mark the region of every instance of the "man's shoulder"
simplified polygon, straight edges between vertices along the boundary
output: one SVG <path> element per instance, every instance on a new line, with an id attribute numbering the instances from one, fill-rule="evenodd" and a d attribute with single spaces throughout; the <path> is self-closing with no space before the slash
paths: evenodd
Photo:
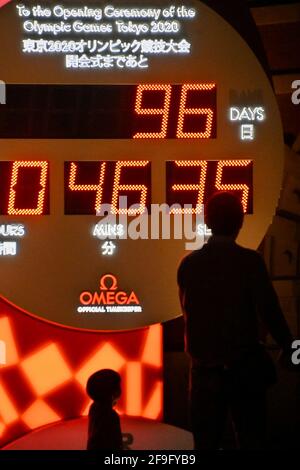
<path id="1" fill-rule="evenodd" d="M 213 245 L 207 244 L 206 244 L 201 248 L 191 252 L 184 257 L 182 258 L 181 263 L 188 263 L 198 259 L 209 254 L 210 248 L 214 249 Z M 256 251 L 252 249 L 244 247 L 236 243 L 232 243 L 230 246 L 234 251 L 238 252 L 243 256 L 256 260 L 261 259 L 261 255 Z"/>
<path id="2" fill-rule="evenodd" d="M 190 265 L 194 263 L 193 262 L 197 260 L 203 256 L 205 252 L 204 247 L 203 248 L 193 251 L 184 256 L 181 260 L 179 264 L 179 269 Z"/>
<path id="3" fill-rule="evenodd" d="M 260 253 L 252 249 L 241 246 L 242 245 L 235 244 L 236 250 L 246 259 L 253 262 L 254 263 L 259 263 L 263 261 L 262 257 Z"/>
<path id="4" fill-rule="evenodd" d="M 189 267 L 196 265 L 207 257 L 209 258 L 214 248 L 209 246 L 208 244 L 202 247 L 202 248 L 189 253 L 181 259 L 178 270 L 182 271 Z M 252 264 L 259 265 L 263 263 L 263 259 L 261 255 L 256 251 L 252 249 L 244 247 L 235 243 L 231 245 L 230 253 L 227 255 L 230 256 L 235 253 L 243 262 Z"/>
<path id="5" fill-rule="evenodd" d="M 185 285 L 185 280 L 187 275 L 191 270 L 191 265 L 192 267 L 195 263 L 194 262 L 199 256 L 198 252 L 202 250 L 196 250 L 183 257 L 179 263 L 178 269 L 177 272 L 177 282 L 179 286 L 183 286 L 184 283 Z"/>

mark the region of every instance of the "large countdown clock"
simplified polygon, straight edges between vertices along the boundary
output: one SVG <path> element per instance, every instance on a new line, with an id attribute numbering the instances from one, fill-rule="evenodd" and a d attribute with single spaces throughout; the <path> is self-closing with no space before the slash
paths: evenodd
<path id="1" fill-rule="evenodd" d="M 146 6 L 144 1 L 109 3 L 87 1 L 79 7 L 68 1 L 63 6 L 54 2 L 13 4 L 6 5 L 0 14 L 0 41 L 7 46 L 0 51 L 1 78 L 7 83 L 7 104 L 0 107 L 0 239 L 1 295 L 29 313 L 65 326 L 93 330 L 116 330 L 137 328 L 171 319 L 181 314 L 177 296 L 176 275 L 178 263 L 186 253 L 186 239 L 171 235 L 170 239 L 124 236 L 126 229 L 124 220 L 138 224 L 138 218 L 147 209 L 150 224 L 154 204 L 169 204 L 172 229 L 174 216 L 197 212 L 197 205 L 204 204 L 213 193 L 224 190 L 232 191 L 241 198 L 246 216 L 238 243 L 256 249 L 271 222 L 280 192 L 283 164 L 283 140 L 279 113 L 270 83 L 255 55 L 234 29 L 212 10 L 199 1 L 172 2 L 151 0 Z M 101 223 L 109 214 L 120 218 L 116 224 Z M 127 207 L 120 206 L 119 197 L 127 197 Z M 107 240 L 99 239 L 106 232 Z"/>

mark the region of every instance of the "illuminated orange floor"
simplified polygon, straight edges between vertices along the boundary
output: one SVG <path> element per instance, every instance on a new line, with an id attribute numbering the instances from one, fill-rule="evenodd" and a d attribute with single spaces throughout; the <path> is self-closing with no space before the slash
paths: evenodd
<path id="1" fill-rule="evenodd" d="M 162 381 L 162 329 L 160 325 L 128 332 L 106 333 L 83 332 L 57 326 L 35 318 L 19 310 L 0 298 L 0 339 L 6 343 L 6 364 L 1 366 L 0 373 L 1 378 L 0 393 L 0 447 L 38 427 L 61 420 L 74 418 L 87 414 L 90 404 L 85 392 L 85 385 L 88 378 L 93 372 L 102 368 L 111 368 L 119 372 L 122 378 L 122 396 L 118 404 L 117 411 L 121 414 L 158 420 L 162 417 L 163 390 Z"/>

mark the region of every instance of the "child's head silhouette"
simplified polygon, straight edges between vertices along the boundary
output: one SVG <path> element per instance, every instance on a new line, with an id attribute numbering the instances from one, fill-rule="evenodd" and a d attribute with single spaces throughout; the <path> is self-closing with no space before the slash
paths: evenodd
<path id="1" fill-rule="evenodd" d="M 86 388 L 87 393 L 92 400 L 98 402 L 104 402 L 112 405 L 117 398 L 121 395 L 121 379 L 120 375 L 116 372 L 110 369 L 103 369 L 94 373 L 88 380 Z"/>

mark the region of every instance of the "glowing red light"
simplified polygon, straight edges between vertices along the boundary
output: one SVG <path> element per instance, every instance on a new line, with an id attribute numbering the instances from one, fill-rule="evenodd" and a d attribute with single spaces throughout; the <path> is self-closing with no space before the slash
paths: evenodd
<path id="1" fill-rule="evenodd" d="M 112 213 L 116 215 L 119 214 L 132 215 L 130 216 L 140 215 L 145 212 L 147 197 L 148 189 L 146 185 L 136 185 L 120 184 L 122 168 L 127 167 L 145 167 L 151 162 L 147 161 L 118 161 L 116 166 L 113 189 L 112 200 Z M 128 209 L 124 208 L 118 209 L 119 191 L 139 191 L 141 194 L 139 203 L 139 207 L 134 209 Z"/>
<path id="2" fill-rule="evenodd" d="M 182 86 L 182 92 L 181 96 L 179 114 L 177 132 L 177 138 L 188 138 L 209 139 L 212 133 L 214 112 L 212 108 L 187 108 L 187 99 L 189 91 L 213 90 L 216 86 L 215 84 L 186 84 Z M 206 126 L 205 131 L 201 132 L 184 132 L 184 123 L 186 115 L 206 115 Z"/>
<path id="3" fill-rule="evenodd" d="M 69 180 L 69 189 L 72 191 L 96 191 L 95 210 L 96 214 L 101 209 L 103 190 L 104 179 L 105 179 L 106 164 L 104 161 L 100 166 L 99 184 L 93 185 L 88 185 L 76 184 L 77 171 L 77 167 L 76 163 L 71 163 L 71 166 Z"/>
<path id="4" fill-rule="evenodd" d="M 166 193 L 168 206 L 171 206 L 170 214 L 193 214 L 202 213 L 202 207 L 212 195 L 218 191 L 236 192 L 242 203 L 244 212 L 249 214 L 253 213 L 253 161 L 249 160 L 200 160 L 190 161 L 169 161 L 166 163 L 167 189 Z"/>
<path id="5" fill-rule="evenodd" d="M 162 115 L 161 132 L 148 132 L 136 133 L 133 137 L 134 139 L 143 138 L 158 138 L 163 139 L 167 137 L 168 121 L 170 107 L 172 87 L 168 83 L 167 85 L 155 84 L 140 84 L 137 89 L 137 94 L 135 108 L 135 113 L 142 115 Z M 149 91 L 165 91 L 164 104 L 163 108 L 142 108 L 142 101 L 144 92 Z"/>
<path id="6" fill-rule="evenodd" d="M 246 184 L 222 184 L 223 169 L 226 167 L 245 167 L 251 165 L 251 160 L 225 160 L 223 161 L 219 161 L 217 166 L 216 181 L 215 186 L 217 190 L 224 191 L 242 191 L 242 196 L 241 200 L 245 214 L 247 212 L 248 200 L 249 199 L 250 187 Z"/>
<path id="7" fill-rule="evenodd" d="M 196 208 L 184 209 L 172 209 L 170 212 L 173 214 L 195 214 L 200 212 L 201 210 L 200 206 L 203 204 L 205 187 L 207 168 L 207 162 L 203 160 L 199 161 L 175 161 L 176 166 L 181 167 L 196 167 L 200 168 L 200 177 L 199 184 L 176 184 L 172 186 L 172 191 L 198 191 L 197 206 Z"/>
<path id="8" fill-rule="evenodd" d="M 17 215 L 21 216 L 28 215 L 43 215 L 45 200 L 47 181 L 49 163 L 45 161 L 16 161 L 13 163 L 11 180 L 9 194 L 8 211 L 8 215 Z M 16 199 L 17 193 L 15 188 L 21 178 L 20 171 L 21 168 L 40 168 L 40 176 L 37 201 L 37 205 L 36 208 L 16 208 Z M 31 189 L 36 191 L 36 188 Z"/>

